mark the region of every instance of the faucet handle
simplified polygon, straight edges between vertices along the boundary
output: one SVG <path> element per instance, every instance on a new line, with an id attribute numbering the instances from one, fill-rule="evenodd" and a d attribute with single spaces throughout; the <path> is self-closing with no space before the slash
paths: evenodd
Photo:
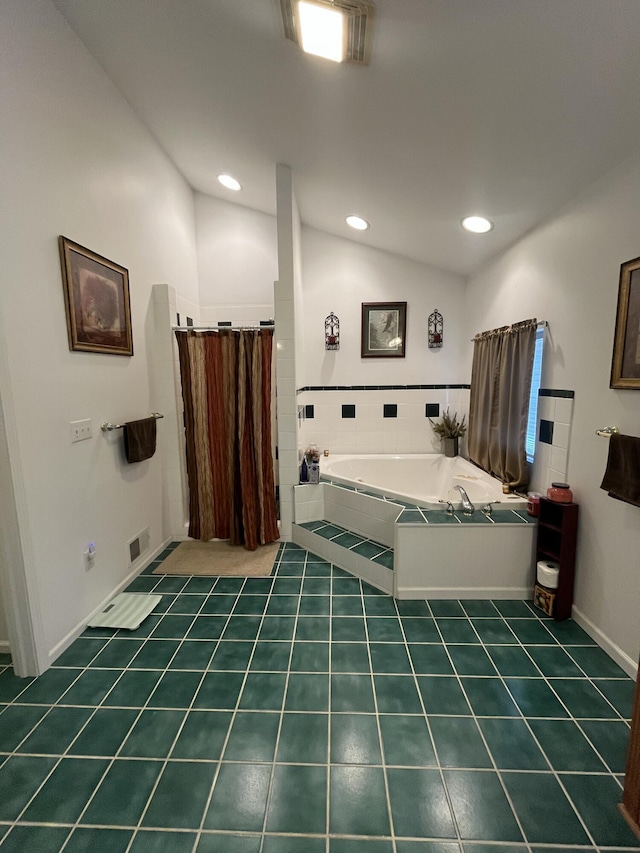
<path id="1" fill-rule="evenodd" d="M 495 501 L 490 501 L 484 506 L 483 506 L 481 511 L 489 516 L 492 515 L 492 507 L 494 504 L 498 504 L 502 502 L 498 500 Z"/>
<path id="2" fill-rule="evenodd" d="M 451 501 L 443 499 L 439 499 L 440 504 L 441 503 L 445 503 L 447 504 L 446 513 L 450 515 L 453 515 L 454 511 L 454 507 Z"/>

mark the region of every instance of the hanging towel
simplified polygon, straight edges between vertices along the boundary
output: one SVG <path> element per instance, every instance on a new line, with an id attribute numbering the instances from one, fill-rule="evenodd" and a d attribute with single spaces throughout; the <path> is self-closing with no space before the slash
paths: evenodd
<path id="1" fill-rule="evenodd" d="M 152 417 L 142 419 L 125 423 L 123 428 L 124 430 L 124 439 L 125 455 L 128 463 L 139 462 L 150 458 L 154 455 L 156 447 L 156 419 Z"/>
<path id="2" fill-rule="evenodd" d="M 611 434 L 607 466 L 601 486 L 613 498 L 635 505 L 640 507 L 640 438 L 618 434 Z"/>

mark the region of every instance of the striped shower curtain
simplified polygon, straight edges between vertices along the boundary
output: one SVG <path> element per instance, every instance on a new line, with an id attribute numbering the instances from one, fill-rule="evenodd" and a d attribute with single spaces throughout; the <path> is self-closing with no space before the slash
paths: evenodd
<path id="1" fill-rule="evenodd" d="M 278 539 L 271 433 L 271 367 L 273 332 L 269 329 L 251 330 L 227 330 L 216 331 L 176 331 L 182 380 L 189 498 L 189 536 L 199 540 L 228 539 L 233 546 L 243 544 L 249 551 Z"/>

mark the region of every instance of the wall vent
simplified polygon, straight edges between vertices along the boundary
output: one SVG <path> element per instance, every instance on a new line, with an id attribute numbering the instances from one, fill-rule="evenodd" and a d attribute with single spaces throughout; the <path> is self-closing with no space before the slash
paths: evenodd
<path id="1" fill-rule="evenodd" d="M 365 0 L 325 0 L 326 4 L 334 7 L 343 11 L 347 18 L 347 44 L 345 61 L 353 63 L 367 65 L 369 61 L 371 38 L 371 29 L 374 7 L 372 3 Z M 280 0 L 285 37 L 299 45 L 298 34 L 295 21 L 296 7 L 295 0 Z"/>
<path id="2" fill-rule="evenodd" d="M 147 527 L 129 542 L 130 564 L 131 566 L 149 547 L 150 538 L 149 533 L 149 529 Z"/>

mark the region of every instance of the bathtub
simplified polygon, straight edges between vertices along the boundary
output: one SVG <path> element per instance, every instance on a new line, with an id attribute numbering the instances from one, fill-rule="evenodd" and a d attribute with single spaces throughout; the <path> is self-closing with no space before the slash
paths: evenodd
<path id="1" fill-rule="evenodd" d="M 502 493 L 502 483 L 461 457 L 447 458 L 440 454 L 377 455 L 338 455 L 320 458 L 321 476 L 334 482 L 365 490 L 431 509 L 443 509 L 442 501 L 451 501 L 457 510 L 461 507 L 460 493 L 453 486 L 460 485 L 464 488 L 473 504 L 479 509 L 489 502 L 499 501 L 503 506 L 496 508 L 522 509 L 526 507 L 526 498 Z"/>

